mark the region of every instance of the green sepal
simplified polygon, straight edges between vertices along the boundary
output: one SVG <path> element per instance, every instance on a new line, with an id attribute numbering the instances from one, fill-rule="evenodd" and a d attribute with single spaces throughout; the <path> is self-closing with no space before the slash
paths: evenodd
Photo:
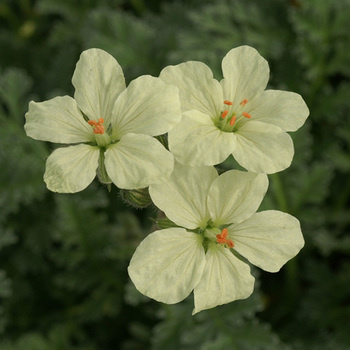
<path id="1" fill-rule="evenodd" d="M 166 134 L 161 135 L 155 136 L 156 139 L 168 150 L 169 150 L 168 143 L 168 135 Z"/>
<path id="2" fill-rule="evenodd" d="M 157 226 L 161 229 L 164 229 L 176 227 L 182 227 L 180 226 L 179 226 L 172 221 L 167 218 L 161 219 L 157 219 L 150 217 L 150 221 L 151 220 L 158 225 Z"/>
<path id="3" fill-rule="evenodd" d="M 97 172 L 97 176 L 99 181 L 104 184 L 109 185 L 113 182 L 112 181 L 108 175 L 108 174 L 105 167 L 104 160 L 104 154 L 105 150 L 104 149 L 100 149 L 99 160 Z"/>

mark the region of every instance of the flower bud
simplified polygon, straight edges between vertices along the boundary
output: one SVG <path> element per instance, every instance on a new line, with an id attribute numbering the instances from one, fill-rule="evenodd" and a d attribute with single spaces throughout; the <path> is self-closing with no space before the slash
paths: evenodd
<path id="1" fill-rule="evenodd" d="M 134 207 L 139 209 L 148 207 L 152 202 L 148 190 L 148 188 L 140 188 L 142 189 L 128 190 L 124 189 L 120 189 L 120 192 L 121 196 L 126 203 L 129 204 Z"/>

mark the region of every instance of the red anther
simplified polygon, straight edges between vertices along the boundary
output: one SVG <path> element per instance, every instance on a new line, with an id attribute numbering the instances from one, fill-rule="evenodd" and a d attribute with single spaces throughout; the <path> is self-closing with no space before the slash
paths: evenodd
<path id="1" fill-rule="evenodd" d="M 228 110 L 224 110 L 221 114 L 221 118 L 224 119 L 227 115 L 229 111 Z"/>
<path id="2" fill-rule="evenodd" d="M 226 100 L 224 100 L 224 104 L 229 105 L 233 105 L 233 102 Z"/>
<path id="3" fill-rule="evenodd" d="M 229 123 L 230 126 L 233 126 L 234 125 L 236 120 L 236 116 L 234 115 L 233 115 Z"/>
<path id="4" fill-rule="evenodd" d="M 245 106 L 248 102 L 248 100 L 247 99 L 243 99 L 240 103 L 240 105 Z"/>
<path id="5" fill-rule="evenodd" d="M 251 117 L 251 115 L 249 113 L 245 112 L 243 112 L 242 115 L 246 118 L 250 119 Z"/>

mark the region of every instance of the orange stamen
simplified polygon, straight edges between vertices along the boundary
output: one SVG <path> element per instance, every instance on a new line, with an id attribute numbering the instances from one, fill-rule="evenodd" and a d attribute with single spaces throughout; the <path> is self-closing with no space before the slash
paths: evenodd
<path id="1" fill-rule="evenodd" d="M 230 247 L 228 248 L 233 248 L 234 246 L 234 244 L 232 240 L 231 239 L 227 239 L 226 244 Z"/>
<path id="2" fill-rule="evenodd" d="M 228 232 L 227 228 L 224 228 L 221 232 L 221 233 L 216 235 L 216 241 L 219 243 L 224 244 L 228 244 L 226 245 L 230 248 L 233 248 L 234 246 L 234 244 L 232 240 L 230 239 L 228 239 Z"/>
<path id="3" fill-rule="evenodd" d="M 233 105 L 233 102 L 226 100 L 224 100 L 224 104 L 229 105 Z"/>
<path id="4" fill-rule="evenodd" d="M 224 119 L 227 115 L 229 111 L 228 110 L 224 110 L 221 114 L 221 118 Z"/>
<path id="5" fill-rule="evenodd" d="M 232 126 L 234 125 L 236 120 L 236 116 L 233 115 L 229 123 L 231 127 Z"/>
<path id="6" fill-rule="evenodd" d="M 246 118 L 250 119 L 251 117 L 251 115 L 249 113 L 245 112 L 243 112 L 242 115 Z"/>
<path id="7" fill-rule="evenodd" d="M 225 243 L 227 239 L 228 233 L 228 231 L 225 227 L 221 232 L 221 233 L 216 235 L 217 241 L 219 243 Z"/>
<path id="8" fill-rule="evenodd" d="M 240 103 L 240 105 L 245 106 L 248 102 L 248 100 L 247 99 L 243 99 Z"/>
<path id="9" fill-rule="evenodd" d="M 94 120 L 89 120 L 88 123 L 90 125 L 94 128 L 93 129 L 94 134 L 104 134 L 105 129 L 103 124 L 104 120 L 103 118 L 99 118 L 97 122 Z"/>

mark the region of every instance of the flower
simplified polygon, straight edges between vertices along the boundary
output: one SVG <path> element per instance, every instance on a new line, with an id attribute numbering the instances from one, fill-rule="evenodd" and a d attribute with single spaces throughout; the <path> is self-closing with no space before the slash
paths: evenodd
<path id="1" fill-rule="evenodd" d="M 286 213 L 270 210 L 256 213 L 268 186 L 267 175 L 235 170 L 227 171 L 219 176 L 213 167 L 190 167 L 176 164 L 174 171 L 169 179 L 159 184 L 151 185 L 149 189 L 152 200 L 177 226 L 153 232 L 144 239 L 135 251 L 128 268 L 129 275 L 138 290 L 145 295 L 159 301 L 170 304 L 179 302 L 185 298 L 194 290 L 194 313 L 239 299 L 247 298 L 253 291 L 254 279 L 250 272 L 250 268 L 243 258 L 247 259 L 253 264 L 269 272 L 277 272 L 284 264 L 298 253 L 304 244 L 299 222 L 296 218 Z"/>
<path id="2" fill-rule="evenodd" d="M 169 66 L 163 69 L 160 75 L 161 80 L 179 87 L 183 114 L 182 120 L 169 134 L 169 146 L 177 161 L 183 164 L 194 165 L 214 165 L 224 162 L 231 153 L 238 163 L 247 170 L 258 173 L 274 173 L 289 167 L 294 154 L 293 141 L 286 131 L 295 131 L 303 125 L 309 113 L 307 106 L 300 95 L 292 92 L 273 90 L 265 90 L 269 77 L 269 69 L 267 61 L 253 48 L 248 46 L 241 46 L 228 52 L 222 62 L 223 78 L 220 82 L 214 79 L 210 68 L 203 63 L 191 61 L 174 66 Z"/>
<path id="3" fill-rule="evenodd" d="M 112 56 L 100 49 L 89 49 L 82 53 L 76 67 L 72 80 L 75 90 L 74 99 L 68 96 L 58 97 L 39 103 L 31 101 L 26 116 L 25 130 L 28 136 L 40 140 L 72 145 L 56 149 L 48 158 L 44 178 L 49 189 L 56 192 L 67 193 L 77 192 L 86 188 L 98 174 L 101 181 L 105 183 L 113 183 L 120 188 L 131 189 L 146 187 L 170 175 L 173 169 L 174 160 L 172 154 L 163 147 L 160 142 L 152 137 L 166 133 L 181 120 L 181 111 L 177 88 L 166 84 L 158 78 L 147 76 L 142 76 L 133 81 L 126 87 L 122 68 Z"/>

